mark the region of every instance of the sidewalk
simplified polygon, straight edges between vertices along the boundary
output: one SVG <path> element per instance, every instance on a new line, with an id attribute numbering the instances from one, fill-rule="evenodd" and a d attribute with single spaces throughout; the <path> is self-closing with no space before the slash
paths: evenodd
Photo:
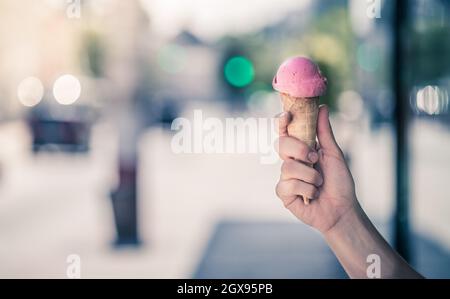
<path id="1" fill-rule="evenodd" d="M 115 179 L 116 147 L 114 130 L 106 125 L 95 126 L 93 149 L 89 156 L 70 156 L 59 154 L 44 154 L 34 157 L 27 151 L 27 135 L 20 123 L 0 127 L 0 160 L 3 165 L 3 174 L 0 184 L 0 271 L 0 277 L 44 277 L 65 278 L 66 256 L 79 253 L 82 261 L 82 275 L 86 278 L 114 277 L 187 278 L 209 272 L 196 271 L 209 254 L 207 250 L 217 224 L 223 219 L 240 222 L 293 224 L 299 227 L 299 233 L 312 231 L 295 220 L 282 206 L 274 193 L 274 187 L 279 175 L 279 165 L 260 165 L 258 155 L 176 155 L 170 152 L 171 135 L 156 129 L 148 130 L 140 145 L 140 219 L 145 246 L 138 250 L 113 251 L 109 245 L 114 238 L 111 210 L 108 194 Z M 385 183 L 391 179 L 385 175 L 392 169 L 386 167 L 389 161 L 389 138 L 382 132 L 369 137 L 356 136 L 352 147 L 358 155 L 353 154 L 352 167 L 357 183 L 359 197 L 371 217 L 383 222 L 388 221 L 392 187 Z M 450 242 L 447 229 L 450 224 L 447 215 L 450 209 L 445 186 L 447 162 L 423 157 L 424 149 L 419 147 L 414 153 L 415 165 L 426 171 L 413 175 L 414 200 L 413 209 L 420 229 L 429 228 L 425 234 L 433 240 Z M 448 133 L 434 130 L 436 135 L 425 141 L 437 151 Z M 428 127 L 421 125 L 415 133 L 425 138 Z M 432 176 L 435 181 L 423 185 L 424 176 Z M 447 144 L 440 148 L 444 150 L 450 148 Z M 293 237 L 292 244 L 300 244 Z"/>

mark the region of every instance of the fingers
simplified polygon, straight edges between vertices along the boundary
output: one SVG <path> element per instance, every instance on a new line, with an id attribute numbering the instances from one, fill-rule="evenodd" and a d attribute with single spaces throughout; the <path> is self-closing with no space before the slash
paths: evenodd
<path id="1" fill-rule="evenodd" d="M 282 159 L 285 160 L 293 159 L 295 160 L 313 164 L 317 162 L 319 157 L 317 153 L 313 150 L 309 148 L 306 144 L 299 140 L 295 138 L 286 136 L 281 136 L 276 144 L 276 149 Z"/>
<path id="2" fill-rule="evenodd" d="M 335 139 L 331 126 L 329 119 L 329 111 L 327 105 L 322 105 L 319 109 L 317 129 L 317 133 L 320 146 L 320 148 L 326 151 L 331 151 L 337 154 L 342 155 L 342 153 Z"/>
<path id="3" fill-rule="evenodd" d="M 288 136 L 287 128 L 289 123 L 291 120 L 291 114 L 288 112 L 284 112 L 276 117 L 275 122 L 278 128 L 278 132 L 280 137 L 276 145 L 276 149 L 280 156 L 284 160 L 293 159 L 301 161 L 308 163 L 316 163 L 318 159 L 318 156 L 316 152 L 312 150 L 304 143 L 295 138 L 289 137 Z"/>
<path id="4" fill-rule="evenodd" d="M 288 125 L 291 120 L 291 114 L 288 112 L 284 112 L 282 113 L 281 113 L 275 117 L 275 125 L 276 125 L 279 136 L 286 136 L 288 135 L 287 128 Z"/>
<path id="5" fill-rule="evenodd" d="M 320 187 L 323 183 L 323 179 L 321 175 L 317 170 L 313 168 L 298 162 L 291 159 L 284 161 L 281 167 L 281 180 L 285 180 L 296 179 Z"/>
<path id="6" fill-rule="evenodd" d="M 287 180 L 282 180 L 277 184 L 276 191 L 277 195 L 284 201 L 290 201 L 295 200 L 298 196 L 302 196 L 308 198 L 315 199 L 318 195 L 318 190 L 315 186 L 296 179 L 291 179 Z"/>

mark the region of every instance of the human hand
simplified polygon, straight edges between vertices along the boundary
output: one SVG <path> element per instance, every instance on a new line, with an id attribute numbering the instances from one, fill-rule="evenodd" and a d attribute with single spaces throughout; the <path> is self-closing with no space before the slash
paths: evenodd
<path id="1" fill-rule="evenodd" d="M 295 138 L 287 136 L 287 126 L 291 120 L 288 112 L 282 114 L 278 119 L 279 133 L 280 135 L 277 150 L 283 162 L 281 170 L 281 176 L 276 188 L 276 192 L 288 210 L 305 223 L 325 233 L 337 224 L 349 211 L 357 209 L 359 206 L 356 199 L 354 182 L 346 163 L 342 152 L 335 140 L 329 120 L 329 112 L 327 106 L 321 106 L 319 110 L 317 129 L 318 145 L 316 149 L 310 149 L 306 144 Z M 302 196 L 312 199 L 308 206 L 303 202 Z M 314 168 L 307 165 L 314 163 Z"/>

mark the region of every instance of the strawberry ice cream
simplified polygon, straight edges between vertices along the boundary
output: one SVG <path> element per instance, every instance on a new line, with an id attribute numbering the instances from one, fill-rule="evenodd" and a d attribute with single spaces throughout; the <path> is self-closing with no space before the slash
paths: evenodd
<path id="1" fill-rule="evenodd" d="M 327 87 L 327 79 L 323 77 L 317 65 L 309 59 L 305 57 L 295 57 L 287 60 L 280 66 L 273 80 L 273 88 L 280 93 L 285 93 L 298 98 L 307 98 L 321 96 L 325 94 Z"/>

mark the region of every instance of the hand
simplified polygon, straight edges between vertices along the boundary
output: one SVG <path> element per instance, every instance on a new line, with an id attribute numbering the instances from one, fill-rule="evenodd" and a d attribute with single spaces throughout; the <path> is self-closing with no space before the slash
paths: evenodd
<path id="1" fill-rule="evenodd" d="M 343 155 L 334 138 L 329 120 L 329 113 L 326 106 L 321 106 L 319 110 L 317 129 L 318 141 L 319 143 L 317 149 L 311 149 L 304 143 L 294 138 L 287 136 L 287 126 L 290 120 L 290 114 L 284 113 L 278 120 L 280 137 L 278 144 L 278 151 L 283 161 L 280 180 L 276 188 L 277 195 L 281 198 L 285 206 L 299 219 L 322 232 L 328 244 L 350 277 L 355 278 L 367 278 L 367 257 L 374 253 L 378 254 L 384 266 L 381 267 L 381 278 L 421 278 L 423 277 L 407 264 L 389 245 L 378 232 L 357 202 L 353 178 L 345 162 Z M 303 202 L 302 196 L 312 199 L 308 206 Z M 305 164 L 315 163 L 314 168 Z"/>
<path id="2" fill-rule="evenodd" d="M 280 156 L 284 161 L 281 170 L 281 176 L 276 188 L 276 192 L 288 210 L 305 223 L 325 233 L 335 226 L 344 215 L 353 209 L 358 209 L 359 206 L 356 199 L 354 181 L 344 159 L 342 152 L 336 142 L 332 130 L 329 120 L 329 112 L 327 106 L 321 106 L 319 110 L 317 129 L 318 141 L 317 151 L 309 148 L 306 144 L 293 137 L 288 136 L 287 129 L 290 119 L 289 113 L 283 113 L 278 119 L 279 132 L 280 136 L 277 149 Z M 310 204 L 306 205 L 302 199 L 302 195 L 311 199 Z M 314 169 L 304 163 L 310 164 L 315 163 Z"/>

